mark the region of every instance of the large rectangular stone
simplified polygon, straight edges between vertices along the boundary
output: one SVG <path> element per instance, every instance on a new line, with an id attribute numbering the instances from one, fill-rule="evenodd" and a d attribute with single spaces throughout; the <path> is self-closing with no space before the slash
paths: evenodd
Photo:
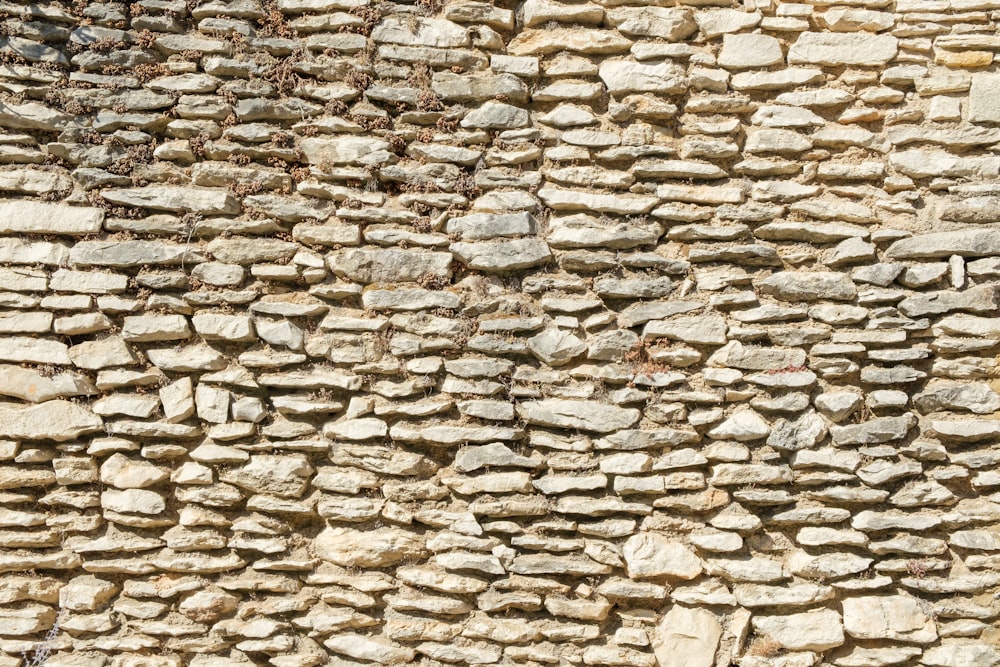
<path id="1" fill-rule="evenodd" d="M 70 252 L 70 264 L 75 265 L 109 266 L 120 267 L 150 265 L 168 265 L 185 263 L 196 264 L 205 260 L 204 255 L 186 244 L 179 244 L 162 241 L 131 240 L 133 241 L 83 241 L 74 245 Z"/>
<path id="2" fill-rule="evenodd" d="M 830 66 L 862 66 L 879 67 L 884 66 L 895 57 L 898 50 L 898 39 L 890 35 L 876 35 L 864 33 L 826 33 L 804 32 L 789 49 L 788 58 L 789 64 L 814 64 Z"/>
<path id="3" fill-rule="evenodd" d="M 101 196 L 109 202 L 121 205 L 172 211 L 187 211 L 209 215 L 214 214 L 235 214 L 241 211 L 240 201 L 225 189 L 199 188 L 187 186 L 146 186 L 138 188 L 106 189 L 101 191 Z"/>
<path id="4" fill-rule="evenodd" d="M 85 235 L 100 232 L 104 219 L 104 210 L 91 207 L 77 207 L 60 204 L 21 200 L 0 201 L 0 233 L 6 233 Z"/>
<path id="5" fill-rule="evenodd" d="M 968 101 L 968 120 L 977 123 L 1000 123 L 1000 74 L 984 73 L 977 73 L 972 78 Z"/>

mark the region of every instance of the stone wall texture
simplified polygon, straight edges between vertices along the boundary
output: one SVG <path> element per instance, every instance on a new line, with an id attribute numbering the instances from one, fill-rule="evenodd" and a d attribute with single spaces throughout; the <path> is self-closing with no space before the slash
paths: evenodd
<path id="1" fill-rule="evenodd" d="M 0 3 L 0 667 L 314 667 L 480 665 L 650 667 L 997 667 L 1000 663 L 1000 335 L 1000 71 L 1000 0 L 688 0 L 495 0 L 251 0 Z"/>

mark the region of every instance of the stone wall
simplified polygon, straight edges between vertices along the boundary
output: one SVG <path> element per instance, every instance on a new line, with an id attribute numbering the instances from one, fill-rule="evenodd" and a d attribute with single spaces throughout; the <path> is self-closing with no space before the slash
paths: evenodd
<path id="1" fill-rule="evenodd" d="M 0 667 L 351 666 L 393 664 L 654 667 L 995 667 L 1000 664 L 1000 512 L 997 282 L 1000 274 L 1000 74 L 994 72 L 1000 0 L 860 0 L 651 2 L 268 0 L 23 3 L 0 1 Z"/>

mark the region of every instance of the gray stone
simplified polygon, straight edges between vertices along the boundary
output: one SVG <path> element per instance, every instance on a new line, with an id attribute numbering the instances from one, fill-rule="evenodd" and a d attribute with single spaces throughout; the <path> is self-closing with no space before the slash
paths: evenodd
<path id="1" fill-rule="evenodd" d="M 140 188 L 111 189 L 101 190 L 101 196 L 109 202 L 123 205 L 172 211 L 186 211 L 204 214 L 238 214 L 241 208 L 240 201 L 225 189 L 216 189 L 170 186 L 149 186 Z"/>
<path id="2" fill-rule="evenodd" d="M 827 433 L 826 421 L 815 412 L 810 410 L 794 419 L 788 419 L 782 418 L 775 421 L 767 441 L 768 445 L 785 451 L 796 451 L 813 448 L 823 440 Z"/>
<path id="3" fill-rule="evenodd" d="M 414 250 L 361 248 L 337 251 L 327 256 L 327 263 L 334 273 L 350 280 L 366 284 L 375 283 L 414 282 L 425 278 L 446 279 L 450 277 L 452 257 L 451 253 Z"/>
<path id="4" fill-rule="evenodd" d="M 812 301 L 829 299 L 836 300 L 852 300 L 857 294 L 857 290 L 850 276 L 842 273 L 828 272 L 783 271 L 775 273 L 756 283 L 764 293 L 771 294 L 784 301 Z"/>
<path id="5" fill-rule="evenodd" d="M 669 320 L 649 321 L 643 329 L 643 337 L 651 339 L 666 338 L 683 342 L 694 345 L 723 345 L 728 340 L 726 336 L 728 329 L 724 318 L 713 315 L 680 317 Z"/>
<path id="6" fill-rule="evenodd" d="M 913 399 L 914 405 L 923 414 L 949 410 L 972 412 L 978 414 L 989 414 L 1000 410 L 1000 397 L 986 382 L 968 382 L 958 383 L 945 380 L 936 380 L 927 386 L 924 391 L 915 395 Z"/>
<path id="7" fill-rule="evenodd" d="M 894 242 L 886 251 L 886 257 L 890 259 L 922 259 L 944 257 L 959 255 L 966 257 L 980 257 L 1000 254 L 1000 231 L 989 229 L 970 229 L 957 231 L 922 234 Z"/>
<path id="8" fill-rule="evenodd" d="M 80 241 L 70 249 L 69 258 L 71 265 L 80 265 L 123 267 L 150 265 L 175 265 L 186 263 L 193 265 L 205 260 L 204 256 L 187 244 L 178 244 L 162 241 L 128 240 L 130 241 Z"/>
<path id="9" fill-rule="evenodd" d="M 302 140 L 299 145 L 307 163 L 320 166 L 324 164 L 346 164 L 360 162 L 367 156 L 376 153 L 387 151 L 389 147 L 388 142 L 372 137 L 347 135 L 328 137 L 309 137 Z"/>
<path id="10" fill-rule="evenodd" d="M 547 244 L 542 239 L 526 238 L 521 239 L 474 242 L 458 242 L 451 244 L 449 248 L 456 258 L 471 269 L 491 272 L 523 269 L 546 264 L 552 256 Z"/>
<path id="11" fill-rule="evenodd" d="M 461 123 L 462 128 L 495 129 L 506 130 L 520 128 L 529 125 L 529 114 L 526 110 L 516 106 L 500 102 L 490 101 L 466 114 Z"/>
<path id="12" fill-rule="evenodd" d="M 635 424 L 640 419 L 640 412 L 633 408 L 623 408 L 594 401 L 551 399 L 523 402 L 517 406 L 518 414 L 529 423 L 549 427 L 576 429 L 606 433 L 628 428 Z"/>
<path id="13" fill-rule="evenodd" d="M 913 414 L 907 413 L 901 416 L 876 418 L 859 424 L 846 426 L 832 426 L 830 432 L 834 443 L 838 445 L 865 445 L 880 444 L 903 439 L 911 429 L 917 425 L 917 419 Z"/>

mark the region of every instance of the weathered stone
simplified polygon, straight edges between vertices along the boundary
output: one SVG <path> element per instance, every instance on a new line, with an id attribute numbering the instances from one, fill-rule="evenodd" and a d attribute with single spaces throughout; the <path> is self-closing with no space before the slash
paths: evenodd
<path id="1" fill-rule="evenodd" d="M 29 201 L 0 201 L 0 233 L 9 234 L 60 234 L 81 236 L 100 232 L 104 219 L 104 212 L 98 208 L 73 207 L 64 205 Z"/>
<path id="2" fill-rule="evenodd" d="M 917 599 L 904 595 L 848 598 L 843 601 L 844 629 L 849 636 L 859 639 L 869 639 L 890 640 L 928 644 L 934 641 L 939 637 L 933 619 L 924 613 Z"/>
<path id="3" fill-rule="evenodd" d="M 472 269 L 490 272 L 514 270 L 529 268 L 547 263 L 552 255 L 547 244 L 541 239 L 526 238 L 522 239 L 473 242 L 458 242 L 451 244 L 449 248 L 457 260 Z"/>
<path id="4" fill-rule="evenodd" d="M 771 294 L 784 301 L 814 301 L 823 299 L 842 300 L 852 300 L 857 294 L 857 290 L 851 278 L 846 274 L 834 272 L 800 272 L 785 271 L 772 274 L 757 284 L 764 293 Z"/>
<path id="5" fill-rule="evenodd" d="M 100 481 L 118 489 L 137 489 L 155 485 L 167 479 L 169 473 L 145 461 L 133 461 L 119 452 L 109 457 L 100 467 Z"/>
<path id="6" fill-rule="evenodd" d="M 513 55 L 542 55 L 562 51 L 572 51 L 588 54 L 609 54 L 626 52 L 631 47 L 632 41 L 613 31 L 572 28 L 559 28 L 555 29 L 528 29 L 522 31 L 507 44 L 507 52 Z"/>
<path id="7" fill-rule="evenodd" d="M 767 35 L 755 34 L 725 34 L 722 49 L 719 58 L 719 65 L 731 69 L 742 69 L 764 67 L 783 63 L 784 59 L 780 42 L 776 39 Z"/>
<path id="8" fill-rule="evenodd" d="M 968 101 L 968 120 L 975 123 L 1000 123 L 1000 114 L 997 110 L 996 105 L 997 100 L 1000 95 L 1000 77 L 995 74 L 977 73 L 972 77 Z"/>
<path id="9" fill-rule="evenodd" d="M 640 418 L 640 412 L 633 408 L 623 408 L 593 401 L 550 399 L 530 401 L 519 404 L 517 408 L 519 415 L 529 423 L 551 427 L 576 429 L 606 433 L 628 428 L 635 424 Z"/>
<path id="10" fill-rule="evenodd" d="M 627 61 L 606 60 L 600 66 L 599 75 L 611 94 L 616 95 L 631 93 L 651 92 L 666 95 L 681 94 L 685 89 L 683 70 L 671 63 L 645 64 Z"/>
<path id="11" fill-rule="evenodd" d="M 5 379 L 0 385 L 0 395 L 10 396 L 34 403 L 41 403 L 57 398 L 97 394 L 97 389 L 85 376 L 71 372 L 67 372 L 49 375 L 34 370 L 11 365 L 0 365 L 0 374 Z"/>
<path id="12" fill-rule="evenodd" d="M 805 32 L 800 34 L 788 51 L 788 60 L 790 64 L 813 64 L 829 66 L 866 66 L 875 67 L 884 66 L 895 57 L 898 49 L 898 39 L 888 35 L 873 35 L 862 33 L 823 33 Z"/>
<path id="13" fill-rule="evenodd" d="M 327 261 L 331 270 L 337 274 L 357 282 L 368 283 L 413 282 L 425 277 L 446 278 L 450 275 L 450 266 L 452 258 L 450 253 L 387 249 L 352 249 L 338 251 L 328 256 Z"/>
<path id="14" fill-rule="evenodd" d="M 294 498 L 303 495 L 308 485 L 309 479 L 314 471 L 305 455 L 285 455 L 281 456 L 263 455 L 253 455 L 249 461 L 241 466 L 232 468 L 220 475 L 221 480 L 256 493 L 264 493 L 282 497 Z"/>
<path id="15" fill-rule="evenodd" d="M 722 634 L 722 627 L 716 616 L 708 610 L 674 605 L 650 634 L 650 640 L 659 667 L 710 667 L 715 664 L 715 656 Z"/>
<path id="16" fill-rule="evenodd" d="M 985 667 L 997 667 L 1000 663 L 1000 651 L 986 643 L 978 640 L 964 639 L 946 639 L 940 644 L 928 650 L 921 656 L 920 661 L 929 667 L 961 667 L 965 665 L 981 665 Z"/>
<path id="17" fill-rule="evenodd" d="M 671 540 L 663 534 L 651 532 L 644 532 L 633 536 L 625 543 L 622 552 L 630 578 L 641 579 L 677 578 L 682 579 L 693 579 L 702 572 L 703 565 L 700 559 L 687 547 L 679 542 Z"/>
<path id="18" fill-rule="evenodd" d="M 188 211 L 205 215 L 214 214 L 234 214 L 240 211 L 240 202 L 226 190 L 217 189 L 165 186 L 148 186 L 141 188 L 101 190 L 101 196 L 110 202 L 127 206 L 133 206 L 172 211 Z"/>
<path id="19" fill-rule="evenodd" d="M 421 558 L 427 554 L 424 539 L 417 534 L 396 528 L 383 528 L 371 530 L 361 530 L 327 527 L 314 538 L 313 543 L 317 555 L 323 559 L 345 567 L 383 567 L 413 558 Z"/>
<path id="20" fill-rule="evenodd" d="M 754 629 L 759 633 L 766 635 L 775 641 L 783 648 L 795 651 L 824 651 L 842 645 L 845 640 L 843 627 L 840 615 L 830 610 L 818 610 L 786 616 L 755 616 L 752 621 Z"/>
<path id="21" fill-rule="evenodd" d="M 329 138 L 323 137 L 309 137 L 301 141 L 300 147 L 307 162 L 315 165 L 332 164 L 345 164 L 363 161 L 366 156 L 388 150 L 389 146 L 387 142 L 377 138 L 346 135 L 340 135 Z"/>
<path id="22" fill-rule="evenodd" d="M 72 440 L 82 435 L 96 432 L 103 429 L 103 422 L 99 417 L 78 404 L 62 400 L 52 400 L 24 408 L 10 408 L 0 407 L 0 437 L 30 440 L 53 440 L 62 442 Z"/>
<path id="23" fill-rule="evenodd" d="M 401 44 L 412 46 L 425 46 L 441 48 L 451 48 L 467 46 L 470 40 L 467 30 L 460 25 L 446 20 L 414 17 L 410 20 L 405 17 L 388 16 L 372 30 L 371 36 L 374 41 Z"/>
<path id="24" fill-rule="evenodd" d="M 958 255 L 969 257 L 991 256 L 1000 252 L 1000 231 L 981 229 L 964 230 L 917 235 L 894 242 L 886 251 L 886 257 L 892 259 L 921 259 L 943 257 Z"/>
<path id="25" fill-rule="evenodd" d="M 671 42 L 683 41 L 698 29 L 692 11 L 686 8 L 647 6 L 649 7 L 624 7 L 611 9 L 607 13 L 608 22 L 625 34 L 649 37 L 656 37 Z"/>
<path id="26" fill-rule="evenodd" d="M 694 345 L 721 345 L 726 343 L 728 328 L 724 318 L 716 316 L 709 315 L 705 316 L 680 317 L 669 320 L 652 321 L 647 323 L 643 331 L 643 338 L 666 338 Z"/>

